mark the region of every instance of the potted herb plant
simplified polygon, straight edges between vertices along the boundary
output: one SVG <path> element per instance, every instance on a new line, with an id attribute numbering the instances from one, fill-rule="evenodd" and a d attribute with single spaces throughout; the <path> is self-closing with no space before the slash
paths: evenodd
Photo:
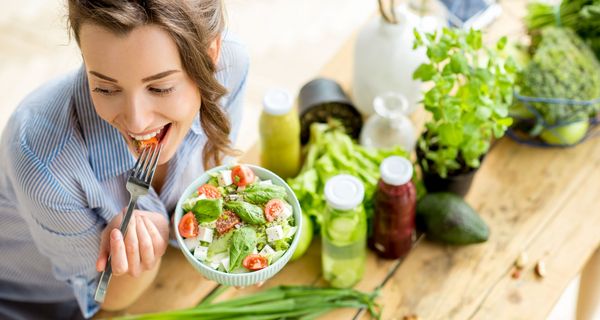
<path id="1" fill-rule="evenodd" d="M 494 48 L 483 46 L 481 32 L 476 30 L 445 29 L 423 35 L 415 32 L 415 48 L 426 47 L 429 61 L 420 65 L 413 74 L 414 78 L 432 84 L 424 94 L 423 102 L 425 108 L 431 115 L 417 144 L 417 158 L 422 171 L 424 183 L 429 192 L 448 191 L 464 196 L 469 190 L 472 179 L 489 149 L 493 138 L 501 138 L 512 121 L 508 114 L 509 107 L 512 101 L 513 85 L 517 68 L 512 58 L 504 58 L 502 52 L 507 42 L 505 37 L 499 40 Z"/>

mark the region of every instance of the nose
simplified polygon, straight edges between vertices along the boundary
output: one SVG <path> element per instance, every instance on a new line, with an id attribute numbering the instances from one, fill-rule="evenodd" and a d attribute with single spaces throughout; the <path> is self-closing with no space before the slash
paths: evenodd
<path id="1" fill-rule="evenodd" d="M 148 129 L 148 128 L 152 123 L 153 109 L 150 101 L 149 101 L 141 94 L 136 94 L 134 93 L 129 96 L 126 101 L 124 108 L 124 120 L 128 130 L 133 133 L 140 133 Z"/>

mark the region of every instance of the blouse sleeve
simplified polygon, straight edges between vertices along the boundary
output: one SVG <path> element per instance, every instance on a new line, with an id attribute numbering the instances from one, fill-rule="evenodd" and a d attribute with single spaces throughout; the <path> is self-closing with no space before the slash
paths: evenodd
<path id="1" fill-rule="evenodd" d="M 72 175 L 74 168 L 67 162 L 55 167 L 49 165 L 40 159 L 26 144 L 16 142 L 10 155 L 11 178 L 20 211 L 28 226 L 32 238 L 40 252 L 51 261 L 54 275 L 58 280 L 63 281 L 71 286 L 84 316 L 90 317 L 99 310 L 99 306 L 93 299 L 98 274 L 95 268 L 95 262 L 98 255 L 101 233 L 106 223 L 98 209 L 87 207 L 85 198 L 78 194 L 80 191 L 76 183 L 67 183 L 63 177 Z M 70 171 L 61 177 L 62 171 Z"/>

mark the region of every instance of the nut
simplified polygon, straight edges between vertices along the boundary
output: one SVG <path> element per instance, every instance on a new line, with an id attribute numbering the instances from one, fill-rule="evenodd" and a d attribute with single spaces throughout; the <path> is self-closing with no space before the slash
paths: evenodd
<path id="1" fill-rule="evenodd" d="M 537 262 L 535 269 L 536 274 L 541 278 L 545 277 L 547 274 L 547 272 L 545 264 L 543 260 L 541 260 Z"/>
<path id="2" fill-rule="evenodd" d="M 517 268 L 515 269 L 514 269 L 511 275 L 511 276 L 513 279 L 517 279 L 520 278 L 521 274 L 521 269 Z"/>
<path id="3" fill-rule="evenodd" d="M 514 264 L 518 269 L 523 269 L 526 265 L 528 262 L 528 256 L 525 252 L 521 252 Z"/>
<path id="4" fill-rule="evenodd" d="M 407 315 L 403 317 L 403 320 L 420 320 L 420 317 L 415 314 L 410 314 L 412 315 Z"/>

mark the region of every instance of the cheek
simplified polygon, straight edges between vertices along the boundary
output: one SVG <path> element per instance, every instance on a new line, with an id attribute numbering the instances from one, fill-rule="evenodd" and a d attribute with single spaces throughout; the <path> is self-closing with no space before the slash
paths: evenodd
<path id="1" fill-rule="evenodd" d="M 181 121 L 181 122 L 192 121 L 194 117 L 199 110 L 201 102 L 200 97 L 196 90 L 188 89 L 184 90 L 178 94 L 176 99 L 173 100 L 169 112 L 172 117 Z"/>
<path id="2" fill-rule="evenodd" d="M 111 122 L 119 116 L 120 110 L 119 106 L 120 102 L 115 99 L 107 99 L 103 97 L 99 97 L 96 95 L 92 94 L 92 101 L 97 114 L 103 119 L 109 122 Z"/>

